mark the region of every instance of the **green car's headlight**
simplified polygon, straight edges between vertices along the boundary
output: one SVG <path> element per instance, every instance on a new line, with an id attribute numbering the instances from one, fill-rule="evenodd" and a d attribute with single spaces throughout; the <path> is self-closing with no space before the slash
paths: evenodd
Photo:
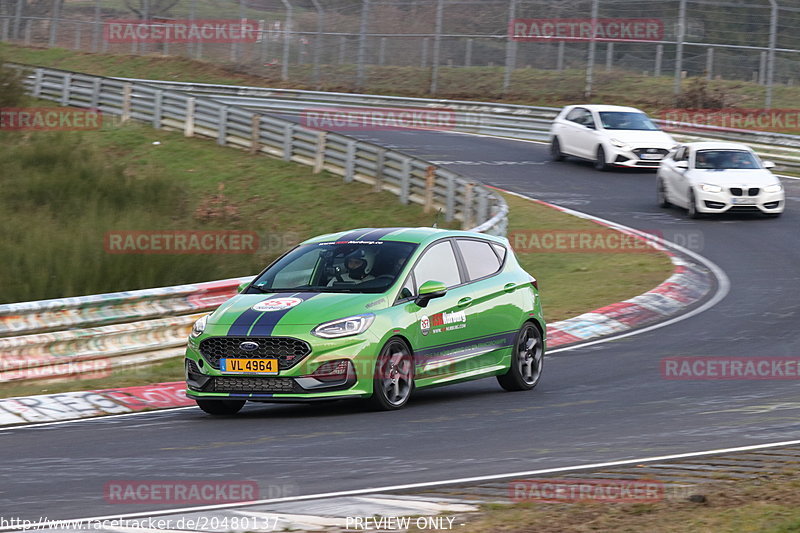
<path id="1" fill-rule="evenodd" d="M 772 185 L 767 186 L 764 188 L 764 192 L 768 193 L 772 193 L 779 192 L 783 189 L 781 184 L 774 184 Z"/>
<path id="2" fill-rule="evenodd" d="M 196 321 L 193 325 L 191 329 L 190 336 L 192 338 L 196 338 L 200 336 L 206 328 L 208 317 L 210 315 L 205 315 Z"/>
<path id="3" fill-rule="evenodd" d="M 327 339 L 345 337 L 360 334 L 367 330 L 374 320 L 375 314 L 364 314 L 340 319 L 321 324 L 314 328 L 311 333 L 316 336 Z"/>

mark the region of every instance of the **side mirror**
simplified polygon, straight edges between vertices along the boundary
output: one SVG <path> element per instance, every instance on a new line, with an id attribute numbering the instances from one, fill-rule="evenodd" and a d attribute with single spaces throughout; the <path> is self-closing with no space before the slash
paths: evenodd
<path id="1" fill-rule="evenodd" d="M 422 284 L 419 289 L 419 293 L 415 300 L 416 304 L 421 307 L 426 307 L 429 301 L 433 299 L 445 296 L 447 292 L 447 289 L 444 283 L 431 280 L 432 281 L 427 281 Z"/>
<path id="2" fill-rule="evenodd" d="M 681 169 L 688 169 L 689 167 L 689 165 L 687 161 L 678 161 L 677 163 L 676 161 L 675 167 Z"/>
<path id="3" fill-rule="evenodd" d="M 250 282 L 244 282 L 237 286 L 237 293 L 242 293 L 250 284 Z"/>
<path id="4" fill-rule="evenodd" d="M 763 165 L 765 169 L 771 169 L 775 168 L 775 163 L 771 161 L 763 161 Z"/>

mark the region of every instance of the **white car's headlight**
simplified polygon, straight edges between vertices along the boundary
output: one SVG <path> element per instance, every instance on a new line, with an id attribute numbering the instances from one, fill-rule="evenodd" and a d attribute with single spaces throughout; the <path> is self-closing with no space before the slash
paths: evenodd
<path id="1" fill-rule="evenodd" d="M 191 329 L 190 336 L 192 338 L 196 338 L 200 336 L 206 328 L 208 317 L 210 315 L 205 315 L 196 321 L 193 325 Z"/>
<path id="2" fill-rule="evenodd" d="M 626 143 L 623 142 L 617 139 L 610 139 L 610 143 L 614 146 L 619 148 L 625 151 L 631 151 L 632 147 Z"/>
<path id="3" fill-rule="evenodd" d="M 717 185 L 707 184 L 703 184 L 699 187 L 705 192 L 716 193 L 722 192 L 722 187 Z"/>
<path id="4" fill-rule="evenodd" d="M 774 193 L 779 192 L 783 189 L 781 184 L 774 184 L 764 187 L 764 192 L 769 193 Z"/>
<path id="5" fill-rule="evenodd" d="M 355 335 L 362 333 L 367 330 L 374 320 L 375 314 L 364 314 L 340 319 L 333 321 L 321 324 L 314 328 L 311 333 L 316 336 L 329 339 L 332 338 L 337 338 Z"/>

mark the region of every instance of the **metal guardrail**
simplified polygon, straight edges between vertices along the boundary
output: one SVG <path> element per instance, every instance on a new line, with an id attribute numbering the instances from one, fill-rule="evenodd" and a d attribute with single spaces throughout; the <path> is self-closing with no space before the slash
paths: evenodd
<path id="1" fill-rule="evenodd" d="M 9 65 L 24 72 L 27 90 L 34 96 L 68 106 L 93 109 L 128 120 L 138 120 L 159 128 L 182 131 L 184 135 L 212 138 L 220 145 L 236 147 L 312 166 L 316 174 L 324 170 L 342 176 L 346 182 L 359 181 L 396 194 L 402 203 L 419 203 L 427 210 L 442 209 L 446 222 L 459 221 L 463 227 L 492 234 L 506 234 L 508 207 L 498 194 L 456 173 L 402 153 L 343 135 L 307 128 L 287 120 L 214 100 L 146 83 L 22 65 Z M 236 286 L 247 277 L 215 282 L 91 296 L 0 305 L 0 382 L 94 375 L 127 364 L 164 359 L 182 354 L 189 328 L 200 312 L 210 311 L 234 294 Z"/>
<path id="2" fill-rule="evenodd" d="M 561 108 L 491 103 L 472 101 L 418 98 L 269 88 L 122 78 L 117 79 L 132 82 L 145 82 L 165 89 L 178 90 L 213 98 L 221 102 L 267 113 L 298 115 L 313 107 L 342 108 L 356 106 L 362 108 L 389 106 L 396 108 L 446 109 L 454 114 L 453 130 L 457 131 L 538 141 L 547 141 L 550 124 Z M 800 136 L 760 131 L 725 128 L 679 122 L 669 122 L 669 131 L 679 140 L 685 142 L 708 139 L 741 142 L 751 145 L 761 156 L 773 160 L 781 169 L 800 171 Z M 665 121 L 656 119 L 664 127 Z"/>

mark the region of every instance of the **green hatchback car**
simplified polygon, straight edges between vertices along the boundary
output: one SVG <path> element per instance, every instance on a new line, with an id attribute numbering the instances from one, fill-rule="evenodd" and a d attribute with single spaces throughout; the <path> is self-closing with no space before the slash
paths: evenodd
<path id="1" fill-rule="evenodd" d="M 296 402 L 353 398 L 367 398 L 380 410 L 403 408 L 414 390 L 494 376 L 507 391 L 531 390 L 540 382 L 545 348 L 545 327 L 536 280 L 520 267 L 506 239 L 477 233 L 426 228 L 368 228 L 321 236 L 305 241 L 275 261 L 249 283 L 239 286 L 240 293 L 194 324 L 189 337 L 185 363 L 187 393 L 207 414 L 234 415 L 248 402 Z"/>

